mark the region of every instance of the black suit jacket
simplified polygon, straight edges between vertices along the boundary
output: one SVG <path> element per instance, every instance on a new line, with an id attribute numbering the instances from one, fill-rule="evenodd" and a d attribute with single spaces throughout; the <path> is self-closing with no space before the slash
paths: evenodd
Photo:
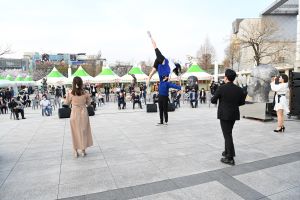
<path id="1" fill-rule="evenodd" d="M 223 120 L 239 120 L 240 118 L 239 106 L 244 105 L 246 96 L 241 88 L 231 82 L 229 82 L 221 86 L 216 90 L 215 94 L 211 99 L 211 103 L 216 104 L 219 99 L 218 113 L 217 118 Z"/>

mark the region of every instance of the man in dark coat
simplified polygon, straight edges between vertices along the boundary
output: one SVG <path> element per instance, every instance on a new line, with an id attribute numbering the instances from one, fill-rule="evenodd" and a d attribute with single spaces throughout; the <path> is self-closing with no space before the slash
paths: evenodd
<path id="1" fill-rule="evenodd" d="M 221 158 L 221 162 L 231 165 L 235 164 L 234 158 L 235 152 L 232 135 L 232 131 L 235 121 L 240 119 L 239 105 L 240 106 L 245 104 L 245 95 L 242 89 L 234 84 L 233 83 L 236 77 L 236 72 L 228 68 L 225 72 L 225 79 L 224 77 L 225 84 L 218 87 L 214 95 L 211 99 L 211 103 L 216 104 L 219 99 L 218 113 L 217 117 L 220 121 L 221 127 L 225 141 L 225 149 L 222 154 L 223 158 Z"/>

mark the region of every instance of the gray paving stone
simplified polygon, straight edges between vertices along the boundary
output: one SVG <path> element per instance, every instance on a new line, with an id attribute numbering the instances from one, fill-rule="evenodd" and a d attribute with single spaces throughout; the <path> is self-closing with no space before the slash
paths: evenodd
<path id="1" fill-rule="evenodd" d="M 163 180 L 165 181 L 157 181 L 157 182 L 139 185 L 137 186 L 132 188 L 133 191 L 136 197 L 140 197 L 149 195 L 154 194 L 155 194 L 167 191 L 171 191 L 179 188 L 178 187 L 173 181 L 167 180 Z"/>
<path id="2" fill-rule="evenodd" d="M 192 197 L 192 196 L 185 193 L 178 189 L 173 191 L 161 193 L 156 194 L 143 197 L 138 198 L 138 200 L 196 200 L 197 198 Z"/>
<path id="3" fill-rule="evenodd" d="M 125 200 L 129 199 L 136 200 L 135 196 L 131 188 L 124 188 L 120 189 L 107 191 L 101 193 L 88 195 L 86 196 L 86 200 L 107 200 L 105 199 L 114 200 Z"/>
<path id="4" fill-rule="evenodd" d="M 17 185 L 14 183 L 10 183 L 12 184 L 7 184 L 2 186 L 0 190 L 0 194 L 1 200 L 10 200 L 14 199 L 23 200 L 38 200 L 42 199 L 49 200 L 47 199 L 52 200 L 57 198 L 58 188 L 57 184 L 53 185 L 46 184 L 42 183 L 38 183 L 34 184 L 26 185 L 26 183 Z"/>
<path id="5" fill-rule="evenodd" d="M 264 172 L 279 179 L 287 182 L 295 186 L 300 186 L 300 161 L 295 162 L 282 165 L 280 165 L 275 167 L 269 168 L 262 170 Z"/>
<path id="6" fill-rule="evenodd" d="M 292 188 L 288 190 L 286 190 L 282 192 L 269 196 L 268 197 L 269 199 L 274 200 L 299 200 L 300 198 L 300 187 L 294 187 L 296 188 Z"/>
<path id="7" fill-rule="evenodd" d="M 0 188 L 1 186 L 4 182 L 8 176 L 10 172 L 11 171 L 0 171 Z"/>
<path id="8" fill-rule="evenodd" d="M 294 186 L 285 181 L 279 179 L 268 174 L 261 170 L 253 172 L 236 176 L 234 177 L 238 180 L 266 196 L 280 192 L 290 188 L 295 187 Z"/>
<path id="9" fill-rule="evenodd" d="M 95 193 L 93 198 L 99 197 L 120 198 L 123 192 L 125 199 L 137 198 L 133 195 L 133 189 L 144 188 L 138 193 L 146 195 L 150 198 L 180 198 L 183 191 L 176 192 L 167 187 L 156 190 L 151 185 L 161 181 L 163 182 L 172 178 L 173 183 L 180 187 L 186 187 L 204 185 L 213 179 L 210 173 L 214 170 L 221 171 L 233 176 L 272 168 L 264 173 L 271 177 L 269 181 L 278 180 L 278 174 L 291 172 L 291 176 L 285 175 L 286 179 L 275 181 L 276 188 L 272 188 L 271 192 L 286 191 L 291 187 L 284 187 L 286 182 L 294 187 L 297 183 L 298 175 L 292 175 L 298 172 L 294 165 L 290 170 L 284 171 L 285 167 L 277 168 L 284 164 L 291 164 L 300 160 L 299 146 L 300 142 L 298 121 L 286 121 L 287 132 L 283 134 L 274 134 L 272 131 L 277 122 L 264 123 L 254 120 L 242 119 L 235 124 L 233 133 L 237 154 L 235 167 L 229 167 L 219 162 L 224 145 L 224 141 L 219 122 L 216 118 L 216 108 L 204 105 L 197 109 L 191 109 L 188 104 L 184 104 L 181 108 L 170 114 L 169 127 L 156 127 L 155 124 L 159 118 L 157 113 L 145 113 L 145 110 L 135 110 L 129 109 L 124 112 L 116 109 L 116 104 L 110 103 L 98 109 L 95 116 L 90 118 L 95 146 L 87 149 L 88 155 L 84 158 L 73 159 L 72 148 L 72 143 L 69 119 L 57 119 L 57 113 L 51 118 L 42 118 L 39 110 L 26 109 L 27 120 L 13 121 L 0 114 L 0 120 L 5 129 L 1 129 L 0 138 L 0 171 L 3 176 L 15 166 L 4 183 L 0 195 L 5 193 L 5 199 L 8 192 L 14 192 L 16 198 L 21 197 L 26 190 L 30 199 L 39 198 L 40 194 L 30 191 L 36 185 L 42 191 L 52 185 L 43 184 L 48 177 L 50 184 L 58 184 L 57 176 L 61 180 L 59 197 L 77 196 L 78 199 L 92 198 L 91 193 Z M 226 192 L 230 189 L 234 191 L 234 185 L 229 185 L 229 189 L 218 183 L 217 192 Z M 27 184 L 26 189 L 20 190 L 13 187 L 14 185 L 19 187 L 25 180 Z M 156 195 L 147 195 L 152 192 L 161 192 Z M 189 196 L 198 200 L 200 195 Z M 101 177 L 108 177 L 103 182 Z M 257 183 L 264 188 L 264 183 Z M 207 190 L 215 191 L 210 186 Z M 244 184 L 254 189 L 251 185 Z M 255 126 L 255 132 L 251 131 Z M 101 171 L 96 169 L 106 169 Z M 22 132 L 18 131 L 22 128 Z M 33 179 L 30 183 L 29 179 Z"/>
<path id="10" fill-rule="evenodd" d="M 88 160 L 88 162 L 85 162 L 81 159 L 73 159 L 75 160 L 63 161 L 61 167 L 61 171 L 62 173 L 74 170 L 89 169 L 93 169 L 98 168 L 107 167 L 107 164 L 105 160 L 104 159 Z"/>
<path id="11" fill-rule="evenodd" d="M 192 196 L 193 198 L 198 199 L 215 200 L 219 199 L 226 200 L 243 200 L 243 198 L 242 198 L 221 184 L 215 181 L 207 183 L 206 183 L 195 186 L 182 189 L 183 192 Z"/>
<path id="12" fill-rule="evenodd" d="M 73 183 L 79 180 L 82 182 L 87 182 L 90 180 L 94 180 L 96 183 L 96 180 L 101 179 L 112 179 L 112 176 L 109 169 L 106 167 L 102 167 L 104 168 L 93 168 L 89 169 L 83 168 L 71 169 L 68 171 L 61 171 L 60 178 L 60 184 L 64 184 Z"/>
<path id="13" fill-rule="evenodd" d="M 62 198 L 76 196 L 100 192 L 109 190 L 116 189 L 115 181 L 111 175 L 105 175 L 107 176 L 100 177 L 98 176 L 92 179 L 87 179 L 82 181 L 80 180 L 76 180 L 72 183 L 60 184 L 59 187 L 59 191 L 58 198 Z"/>
<path id="14" fill-rule="evenodd" d="M 156 168 L 151 162 L 141 162 L 143 163 L 138 163 L 125 165 L 121 165 L 111 166 L 110 168 L 117 185 L 119 188 L 137 185 L 163 180 L 169 178 Z"/>

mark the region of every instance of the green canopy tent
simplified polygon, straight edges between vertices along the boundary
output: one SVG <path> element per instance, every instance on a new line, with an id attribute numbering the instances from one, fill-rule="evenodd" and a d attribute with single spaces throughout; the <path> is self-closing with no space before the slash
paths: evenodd
<path id="1" fill-rule="evenodd" d="M 82 78 L 83 82 L 87 83 L 88 82 L 92 82 L 94 78 L 87 73 L 82 67 L 83 66 L 79 66 L 79 67 L 74 73 L 71 77 L 72 78 L 68 78 L 68 83 L 72 83 L 74 77 L 78 76 L 78 77 Z"/>
<path id="2" fill-rule="evenodd" d="M 3 87 L 8 87 L 16 84 L 14 83 L 16 82 L 8 80 L 1 75 L 0 76 L 0 88 Z M 12 79 L 13 81 L 13 78 Z"/>
<path id="3" fill-rule="evenodd" d="M 136 67 L 132 67 L 129 72 L 125 75 L 121 77 L 120 82 L 127 83 L 125 82 L 130 82 L 134 79 L 133 78 L 130 74 L 134 74 L 137 79 L 137 82 L 145 82 L 147 80 L 148 76 L 142 71 L 140 66 Z"/>
<path id="4" fill-rule="evenodd" d="M 47 84 L 53 85 L 57 85 L 64 84 L 66 82 L 67 78 L 64 76 L 54 67 L 50 73 L 45 77 L 43 77 L 47 79 Z M 38 84 L 41 84 L 43 80 L 44 79 L 40 79 L 38 82 L 37 80 Z"/>
<path id="5" fill-rule="evenodd" d="M 112 83 L 116 82 L 121 78 L 113 72 L 110 67 L 106 66 L 107 67 L 104 67 L 99 75 L 96 76 L 93 81 L 95 83 Z"/>
<path id="6" fill-rule="evenodd" d="M 23 82 L 25 78 L 20 75 L 18 75 L 15 79 L 16 82 Z"/>
<path id="7" fill-rule="evenodd" d="M 194 63 L 195 64 L 192 64 L 189 68 L 186 73 L 184 73 L 181 77 L 182 80 L 187 80 L 189 76 L 195 76 L 199 79 L 197 80 L 211 80 L 213 76 L 210 74 L 209 74 L 202 69 L 198 64 Z"/>
<path id="8" fill-rule="evenodd" d="M 14 78 L 10 75 L 8 74 L 5 79 L 10 81 L 14 81 Z"/>

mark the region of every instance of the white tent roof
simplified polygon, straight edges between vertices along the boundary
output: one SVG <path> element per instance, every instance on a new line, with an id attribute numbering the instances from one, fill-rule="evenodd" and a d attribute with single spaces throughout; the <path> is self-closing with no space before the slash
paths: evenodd
<path id="1" fill-rule="evenodd" d="M 127 74 L 125 75 L 120 78 L 120 82 L 124 83 L 128 83 L 132 82 L 133 78 L 131 75 Z M 137 77 L 137 82 L 145 82 L 147 80 L 148 76 L 145 74 L 135 74 L 136 79 Z"/>
<path id="2" fill-rule="evenodd" d="M 118 82 L 120 79 L 121 78 L 117 75 L 107 66 L 108 67 L 103 68 L 102 72 L 100 74 L 93 78 L 92 82 L 95 83 L 111 83 Z"/>
<path id="3" fill-rule="evenodd" d="M 173 81 L 179 81 L 181 77 L 176 75 L 174 72 L 171 74 L 170 80 Z M 151 82 L 155 82 L 159 81 L 159 77 L 157 72 L 152 76 L 151 81 Z"/>
<path id="4" fill-rule="evenodd" d="M 65 84 L 65 83 L 67 80 L 68 79 L 64 76 L 54 67 L 50 73 L 45 77 L 43 77 L 47 79 L 47 84 L 54 85 L 60 85 Z M 43 78 L 37 81 L 36 80 L 36 84 L 41 85 L 43 80 Z"/>
<path id="5" fill-rule="evenodd" d="M 14 81 L 10 81 L 3 79 L 5 80 L 0 80 L 0 87 L 7 87 L 15 85 L 15 82 Z"/>
<path id="6" fill-rule="evenodd" d="M 181 76 L 182 81 L 183 80 L 187 80 L 189 76 L 195 76 L 199 79 L 197 80 L 211 80 L 213 76 L 212 75 L 205 72 L 187 72 L 185 73 Z"/>

